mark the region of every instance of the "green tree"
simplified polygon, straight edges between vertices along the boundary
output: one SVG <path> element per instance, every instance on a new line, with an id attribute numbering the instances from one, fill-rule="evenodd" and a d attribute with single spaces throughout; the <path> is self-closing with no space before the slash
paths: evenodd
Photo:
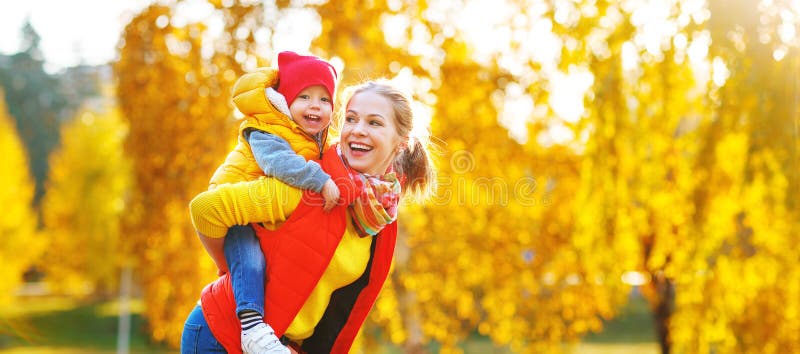
<path id="1" fill-rule="evenodd" d="M 44 71 L 44 63 L 39 45 L 40 37 L 28 20 L 22 30 L 23 45 L 20 52 L 9 57 L 7 63 L 0 68 L 0 83 L 5 91 L 4 99 L 8 104 L 10 114 L 15 118 L 15 127 L 26 149 L 31 172 L 35 180 L 35 195 L 34 200 L 38 202 L 44 191 L 44 185 L 48 171 L 48 156 L 59 143 L 58 137 L 61 121 L 72 115 L 71 107 L 62 92 L 59 79 L 55 76 L 50 75 Z"/>

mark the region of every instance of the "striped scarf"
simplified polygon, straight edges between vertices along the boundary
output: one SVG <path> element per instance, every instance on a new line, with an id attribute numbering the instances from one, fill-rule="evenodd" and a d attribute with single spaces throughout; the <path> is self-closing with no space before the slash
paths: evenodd
<path id="1" fill-rule="evenodd" d="M 395 221 L 397 216 L 397 208 L 401 189 L 400 184 L 394 172 L 390 172 L 384 175 L 379 177 L 358 173 L 353 170 L 352 177 L 357 181 L 361 180 L 362 192 L 349 207 L 353 223 L 361 237 L 377 235 L 385 226 Z"/>
<path id="2" fill-rule="evenodd" d="M 381 176 L 373 176 L 357 172 L 348 166 L 351 177 L 361 191 L 352 204 L 348 206 L 353 224 L 361 237 L 377 235 L 386 225 L 390 224 L 396 220 L 399 200 L 401 193 L 401 187 L 400 182 L 394 172 L 389 172 Z"/>

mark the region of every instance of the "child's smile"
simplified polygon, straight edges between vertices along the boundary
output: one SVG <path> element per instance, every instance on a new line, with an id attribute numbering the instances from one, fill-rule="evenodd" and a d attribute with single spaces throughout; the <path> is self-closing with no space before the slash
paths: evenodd
<path id="1" fill-rule="evenodd" d="M 307 133 L 311 135 L 315 135 L 326 128 L 330 122 L 332 111 L 332 100 L 323 85 L 315 85 L 306 88 L 300 92 L 290 106 L 290 112 L 293 120 Z"/>

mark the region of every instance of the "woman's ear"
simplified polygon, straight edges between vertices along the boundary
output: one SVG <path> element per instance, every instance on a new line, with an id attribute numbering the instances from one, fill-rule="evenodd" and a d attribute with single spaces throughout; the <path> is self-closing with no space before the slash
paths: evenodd
<path id="1" fill-rule="evenodd" d="M 407 149 L 409 145 L 409 138 L 407 137 L 405 138 L 403 138 L 399 144 L 396 150 L 398 153 L 405 149 Z"/>

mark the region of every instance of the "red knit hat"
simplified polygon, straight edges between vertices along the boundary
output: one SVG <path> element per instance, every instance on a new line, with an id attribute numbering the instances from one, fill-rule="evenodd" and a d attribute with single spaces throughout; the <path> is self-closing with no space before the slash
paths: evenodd
<path id="1" fill-rule="evenodd" d="M 285 51 L 278 54 L 279 84 L 277 91 L 281 93 L 286 99 L 290 106 L 298 94 L 305 88 L 316 85 L 321 85 L 325 87 L 332 99 L 334 97 L 337 73 L 334 67 L 329 63 L 315 56 L 305 56 L 289 51 Z"/>

